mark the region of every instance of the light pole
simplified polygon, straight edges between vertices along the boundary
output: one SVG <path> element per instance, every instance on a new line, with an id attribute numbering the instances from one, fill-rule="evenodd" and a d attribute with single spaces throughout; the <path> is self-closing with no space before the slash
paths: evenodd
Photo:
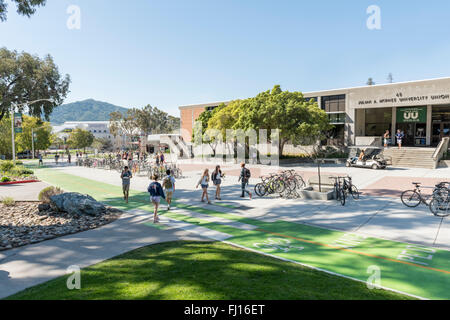
<path id="1" fill-rule="evenodd" d="M 28 106 L 39 102 L 46 101 L 53 103 L 54 101 L 51 99 L 39 99 L 34 101 L 18 104 L 13 103 L 12 113 L 11 117 L 12 133 L 12 152 L 13 160 L 14 164 L 16 162 L 15 147 L 15 139 L 14 122 L 15 110 L 19 107 L 26 105 Z"/>

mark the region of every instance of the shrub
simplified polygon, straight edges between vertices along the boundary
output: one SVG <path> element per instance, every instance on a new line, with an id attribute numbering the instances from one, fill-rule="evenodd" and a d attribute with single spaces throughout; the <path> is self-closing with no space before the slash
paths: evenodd
<path id="1" fill-rule="evenodd" d="M 15 200 L 11 197 L 4 197 L 2 200 L 3 205 L 10 207 L 15 205 Z"/>
<path id="2" fill-rule="evenodd" d="M 43 202 L 44 203 L 48 203 L 50 202 L 50 198 L 51 196 L 63 193 L 63 192 L 60 188 L 51 186 L 46 188 L 45 188 L 40 192 L 38 197 L 39 201 Z"/>
<path id="3" fill-rule="evenodd" d="M 5 172 L 10 171 L 13 167 L 14 169 L 14 163 L 15 162 L 7 160 L 9 161 L 1 161 L 0 164 L 0 171 Z"/>
<path id="4" fill-rule="evenodd" d="M 5 176 L 6 177 L 2 177 L 0 181 L 3 182 L 9 182 L 12 180 L 10 178 Z"/>
<path id="5" fill-rule="evenodd" d="M 34 174 L 34 171 L 33 171 L 29 169 L 24 168 L 22 169 L 21 170 L 21 175 L 30 175 Z"/>

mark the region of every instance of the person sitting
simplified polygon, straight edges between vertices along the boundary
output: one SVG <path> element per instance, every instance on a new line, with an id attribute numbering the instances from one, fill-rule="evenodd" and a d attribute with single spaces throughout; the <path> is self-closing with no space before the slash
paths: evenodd
<path id="1" fill-rule="evenodd" d="M 362 150 L 358 158 L 359 161 L 364 161 L 365 157 L 365 153 L 364 150 Z"/>

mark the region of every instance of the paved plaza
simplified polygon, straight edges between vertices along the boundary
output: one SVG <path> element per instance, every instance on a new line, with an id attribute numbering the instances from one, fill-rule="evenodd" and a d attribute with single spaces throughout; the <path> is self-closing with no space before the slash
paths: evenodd
<path id="1" fill-rule="evenodd" d="M 160 242 L 181 239 L 218 240 L 350 278 L 360 281 L 367 280 L 366 269 L 372 265 L 378 265 L 383 270 L 389 270 L 389 275 L 384 274 L 382 286 L 422 298 L 450 298 L 443 288 L 448 288 L 450 268 L 450 219 L 434 217 L 425 205 L 412 209 L 404 207 L 398 196 L 399 192 L 410 187 L 413 181 L 423 182 L 427 186 L 433 186 L 437 181 L 450 180 L 450 169 L 407 169 L 393 168 L 383 171 L 343 167 L 338 165 L 326 165 L 321 168 L 323 174 L 348 174 L 352 176 L 355 184 L 363 193 L 359 201 L 349 200 L 344 207 L 334 201 L 286 200 L 272 197 L 248 199 L 240 199 L 240 186 L 237 182 L 239 165 L 223 165 L 222 169 L 227 175 L 222 187 L 222 201 L 208 205 L 200 202 L 201 190 L 195 188 L 203 168 L 208 167 L 212 169 L 214 165 L 181 163 L 184 178 L 177 180 L 175 198 L 176 202 L 173 210 L 167 212 L 163 201 L 161 213 L 161 225 L 151 223 L 152 210 L 146 190 L 149 183 L 147 176 L 135 176 L 132 180 L 129 205 L 124 203 L 121 196 L 121 180 L 117 172 L 105 170 L 71 166 L 52 167 L 36 171 L 39 177 L 45 183 L 58 186 L 67 191 L 88 193 L 98 200 L 127 211 L 124 216 L 111 224 L 94 230 L 0 253 L 0 297 L 4 297 L 28 287 L 64 274 L 67 267 L 74 264 L 84 267 L 138 247 Z M 249 165 L 252 172 L 251 185 L 257 183 L 259 175 L 284 169 Z M 300 172 L 305 179 L 317 173 L 317 167 L 311 166 L 288 167 Z M 211 186 L 209 196 L 215 195 Z"/>

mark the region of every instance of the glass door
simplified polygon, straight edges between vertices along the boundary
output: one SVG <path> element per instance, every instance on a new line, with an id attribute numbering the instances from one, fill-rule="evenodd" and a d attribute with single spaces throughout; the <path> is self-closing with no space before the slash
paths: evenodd
<path id="1" fill-rule="evenodd" d="M 404 132 L 404 137 L 402 142 L 402 146 L 414 146 L 415 142 L 415 124 L 413 123 L 401 123 L 397 124 L 397 129 L 399 129 Z M 397 132 L 393 133 L 393 137 L 394 137 L 396 133 Z M 396 140 L 394 144 L 397 144 Z"/>

